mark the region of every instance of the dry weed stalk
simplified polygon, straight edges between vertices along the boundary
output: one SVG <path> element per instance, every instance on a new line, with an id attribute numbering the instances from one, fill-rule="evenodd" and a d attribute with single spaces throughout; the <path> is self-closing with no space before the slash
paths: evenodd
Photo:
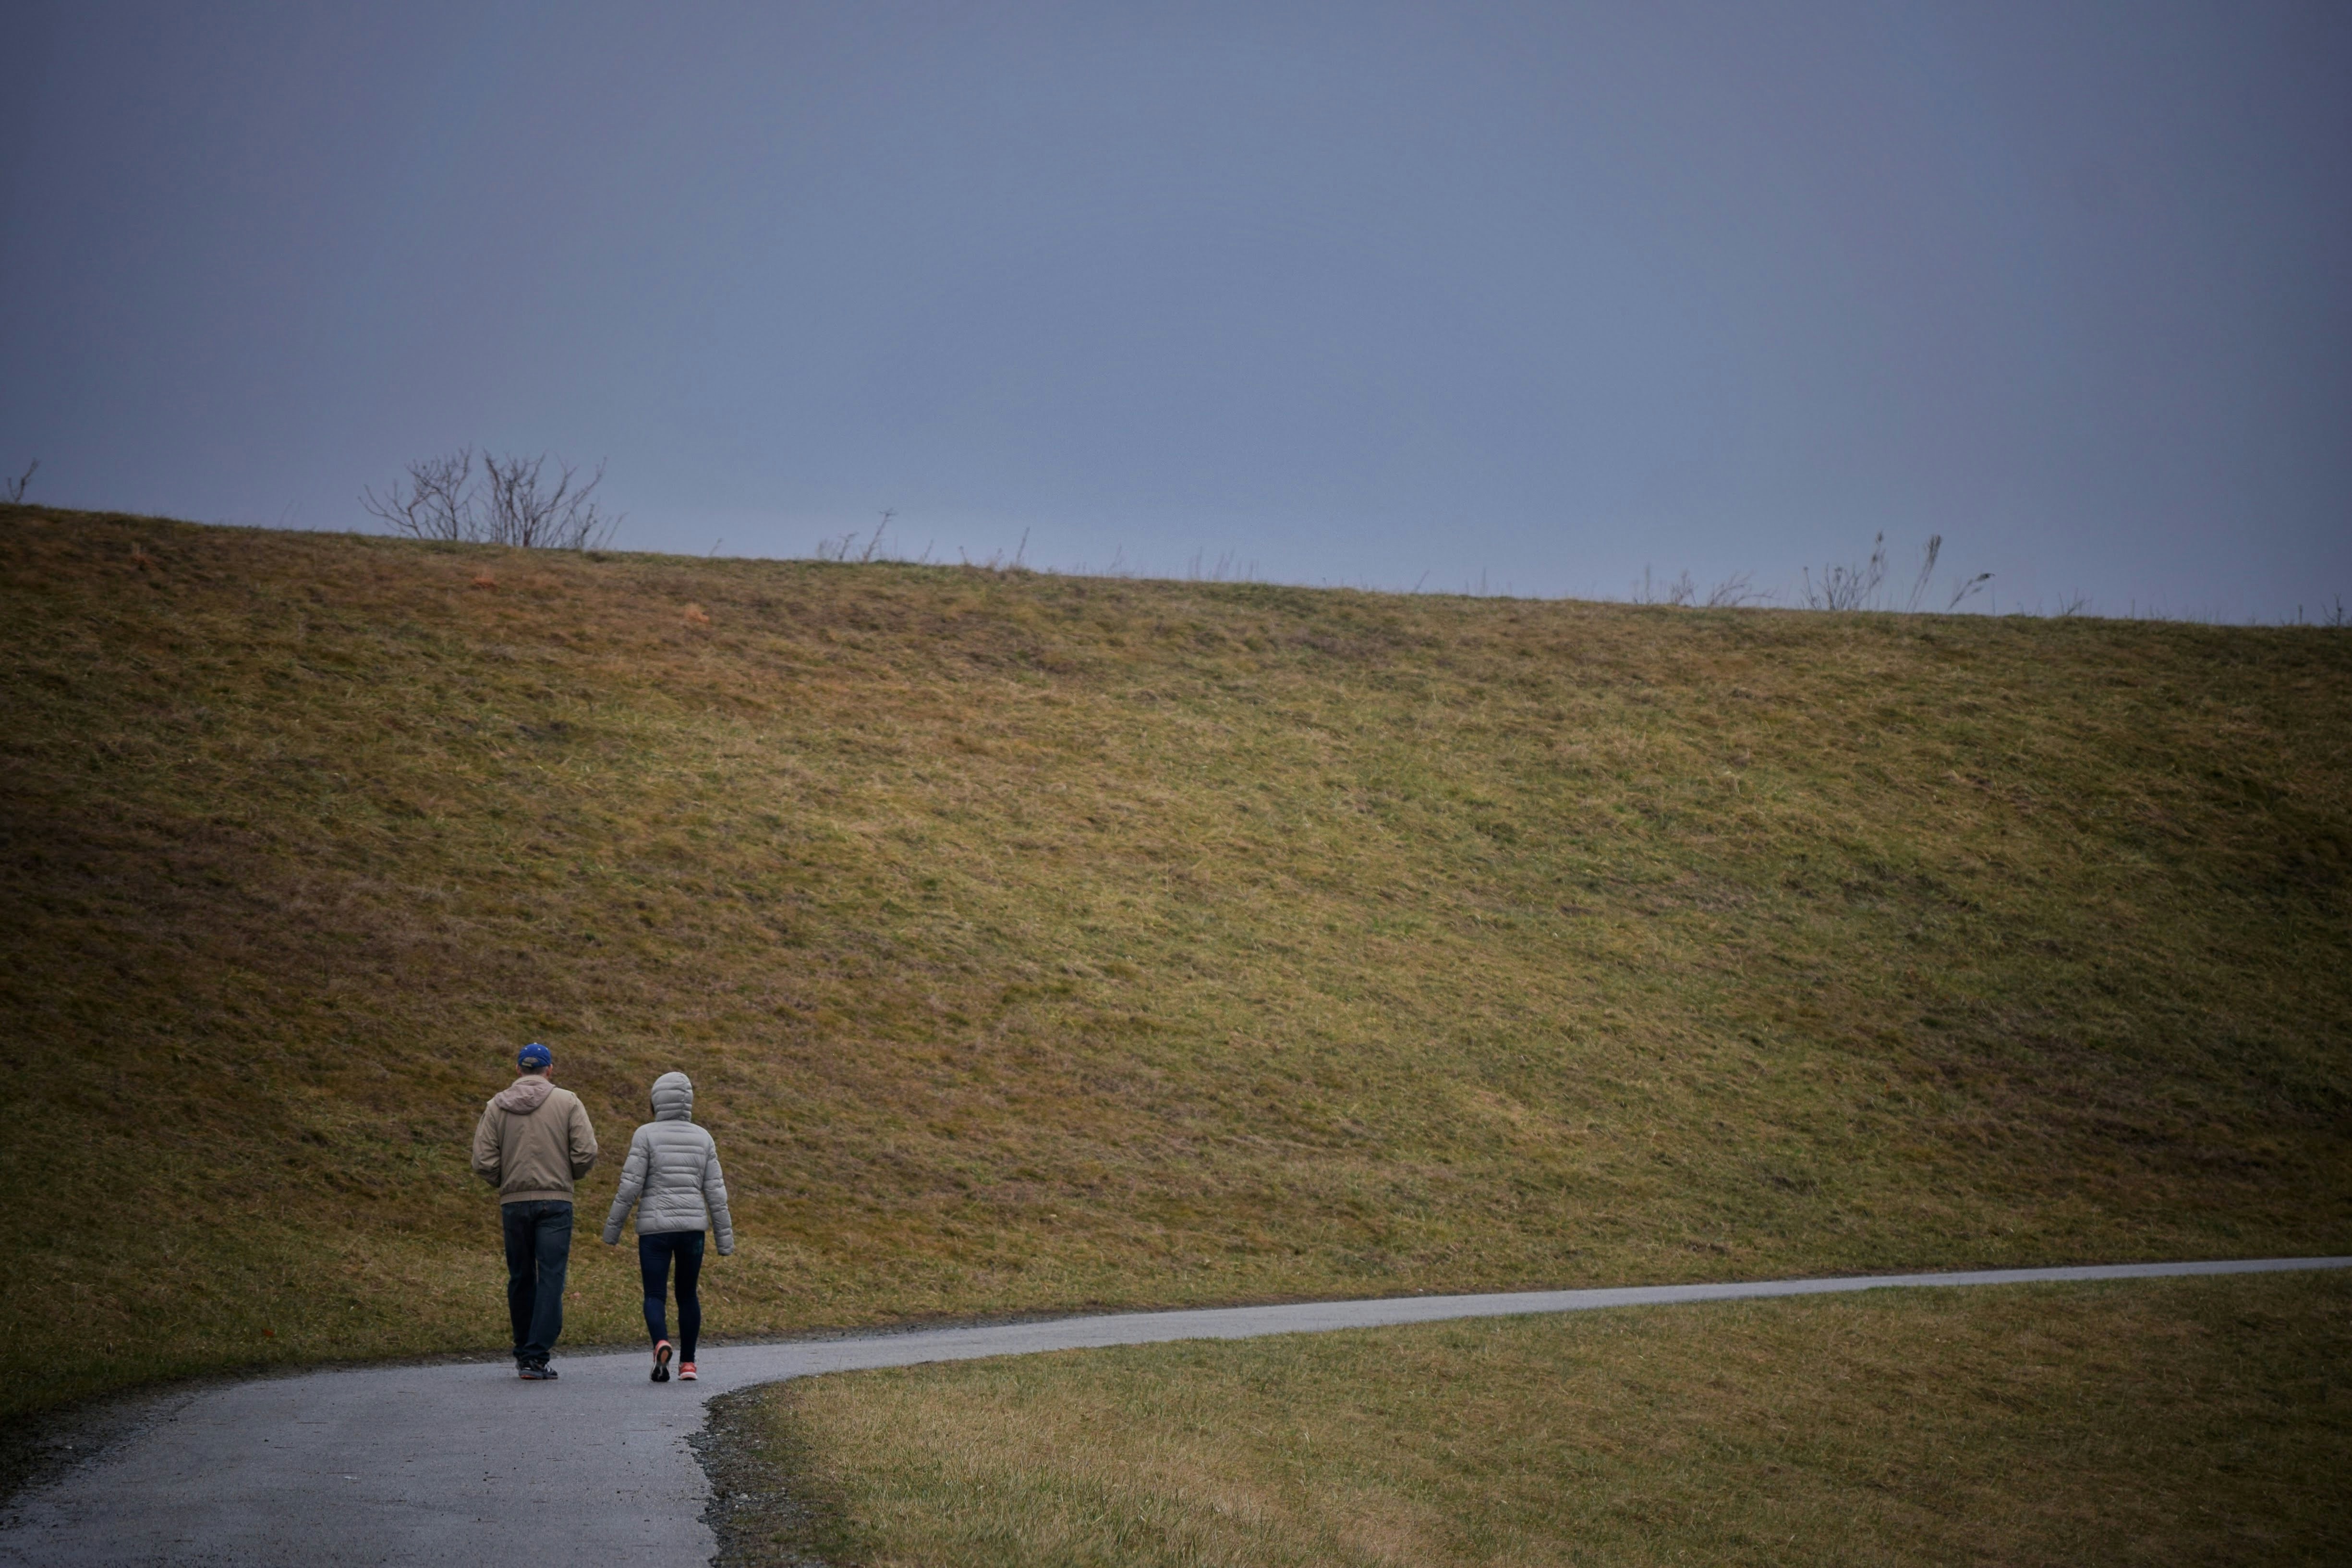
<path id="1" fill-rule="evenodd" d="M 1940 552 L 1942 539 L 1939 533 L 1930 534 L 1923 551 L 1923 562 L 1910 595 L 1906 609 L 1910 613 L 1916 613 L 1922 597 L 1928 586 Z"/>
<path id="2" fill-rule="evenodd" d="M 1690 572 L 1685 568 L 1675 580 L 1663 584 L 1654 581 L 1652 567 L 1645 564 L 1642 577 L 1631 589 L 1632 603 L 1646 605 L 1662 604 L 1675 606 L 1688 606 L 1696 600 L 1696 586 Z"/>
<path id="3" fill-rule="evenodd" d="M 1818 588 L 1815 584 L 1809 567 L 1803 570 L 1803 595 L 1807 607 L 1834 611 L 1851 611 L 1867 608 L 1885 577 L 1887 564 L 1883 530 L 1874 537 L 1873 552 L 1866 563 L 1859 565 L 1826 564 Z"/>

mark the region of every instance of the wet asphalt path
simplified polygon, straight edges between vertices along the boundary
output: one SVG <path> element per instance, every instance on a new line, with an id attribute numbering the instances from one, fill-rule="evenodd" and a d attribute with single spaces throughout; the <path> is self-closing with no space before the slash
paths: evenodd
<path id="1" fill-rule="evenodd" d="M 16 1500 L 0 1529 L 0 1564 L 436 1565 L 440 1568 L 531 1568 L 542 1564 L 700 1568 L 717 1548 L 700 1516 L 709 1499 L 704 1475 L 684 1441 L 702 1425 L 704 1399 L 751 1384 L 831 1372 L 1077 1348 L 1385 1326 L 1454 1319 L 1908 1287 L 1954 1287 L 2346 1268 L 2352 1257 L 2021 1269 L 1365 1300 L 1110 1315 L 705 1350 L 701 1383 L 650 1384 L 643 1352 L 559 1356 L 560 1382 L 523 1384 L 504 1362 L 327 1372 L 257 1380 L 158 1399 L 139 1426 L 89 1461 Z"/>

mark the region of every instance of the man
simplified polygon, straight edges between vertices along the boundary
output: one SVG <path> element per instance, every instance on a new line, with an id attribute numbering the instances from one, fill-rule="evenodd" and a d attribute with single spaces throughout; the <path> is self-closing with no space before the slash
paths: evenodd
<path id="1" fill-rule="evenodd" d="M 472 1152 L 473 1172 L 499 1190 L 509 1279 L 508 1298 L 519 1376 L 526 1380 L 553 1380 L 559 1375 L 548 1363 L 552 1345 L 562 1331 L 563 1297 L 572 1227 L 574 1183 L 593 1168 L 598 1151 L 589 1117 L 576 1095 L 553 1086 L 551 1052 L 535 1041 L 519 1052 L 517 1081 L 489 1100 L 477 1127 Z"/>

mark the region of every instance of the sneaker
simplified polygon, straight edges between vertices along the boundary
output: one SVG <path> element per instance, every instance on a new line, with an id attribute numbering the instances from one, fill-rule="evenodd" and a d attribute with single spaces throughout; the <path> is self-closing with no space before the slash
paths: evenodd
<path id="1" fill-rule="evenodd" d="M 698 1381 L 696 1364 L 690 1361 L 680 1363 L 678 1376 L 681 1381 Z"/>
<path id="2" fill-rule="evenodd" d="M 668 1381 L 670 1376 L 668 1366 L 673 1354 L 673 1349 L 669 1342 L 664 1340 L 657 1342 L 653 1352 L 654 1363 L 651 1373 L 651 1382 L 660 1383 Z"/>
<path id="3" fill-rule="evenodd" d="M 533 1363 L 523 1366 L 518 1374 L 522 1380 L 543 1381 L 552 1381 L 559 1377 L 558 1371 L 544 1363 Z"/>

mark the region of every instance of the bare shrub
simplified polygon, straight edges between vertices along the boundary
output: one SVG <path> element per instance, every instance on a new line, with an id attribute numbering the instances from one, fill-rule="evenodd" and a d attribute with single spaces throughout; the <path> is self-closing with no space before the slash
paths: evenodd
<path id="1" fill-rule="evenodd" d="M 1652 568 L 1645 564 L 1641 580 L 1630 585 L 1630 601 L 1637 605 L 1664 605 L 1684 606 L 1691 605 L 1696 597 L 1696 587 L 1689 570 L 1684 570 L 1677 578 L 1670 582 L 1654 581 Z"/>
<path id="2" fill-rule="evenodd" d="M 604 514 L 592 496 L 604 476 L 602 463 L 585 484 L 576 484 L 576 469 L 558 459 L 558 473 L 551 489 L 542 479 L 546 455 L 529 459 L 512 457 L 502 459 L 484 455 L 487 500 L 486 535 L 488 542 L 527 548 L 590 549 L 602 545 L 620 519 Z"/>
<path id="3" fill-rule="evenodd" d="M 1642 577 L 1629 585 L 1629 602 L 1643 605 L 1661 605 L 1686 608 L 1703 604 L 1706 608 L 1728 608 L 1765 602 L 1770 595 L 1752 586 L 1752 574 L 1744 571 L 1720 580 L 1701 598 L 1697 584 L 1690 571 L 1685 569 L 1671 581 L 1657 578 L 1651 568 L 1645 565 Z"/>
<path id="4" fill-rule="evenodd" d="M 1722 580 L 1710 589 L 1705 600 L 1705 606 L 1710 608 L 1735 608 L 1763 601 L 1768 595 L 1753 588 L 1750 573 L 1741 572 Z"/>
<path id="5" fill-rule="evenodd" d="M 22 475 L 12 479 L 0 479 L 0 498 L 11 504 L 21 503 L 30 480 L 38 467 L 38 459 L 31 461 Z"/>
<path id="6" fill-rule="evenodd" d="M 1887 564 L 1883 531 L 1874 537 L 1873 552 L 1865 564 L 1826 564 L 1818 587 L 1808 566 L 1803 572 L 1803 596 L 1808 608 L 1844 611 L 1869 608 L 1886 574 Z"/>
<path id="7" fill-rule="evenodd" d="M 546 473 L 547 455 L 528 458 L 481 454 L 477 478 L 477 454 L 468 447 L 455 454 L 411 462 L 404 478 L 380 498 L 370 489 L 362 491 L 363 508 L 399 532 L 417 539 L 583 551 L 602 547 L 622 518 L 604 511 L 593 495 L 604 476 L 602 464 L 583 485 L 573 466 L 558 459 L 551 485 Z"/>

